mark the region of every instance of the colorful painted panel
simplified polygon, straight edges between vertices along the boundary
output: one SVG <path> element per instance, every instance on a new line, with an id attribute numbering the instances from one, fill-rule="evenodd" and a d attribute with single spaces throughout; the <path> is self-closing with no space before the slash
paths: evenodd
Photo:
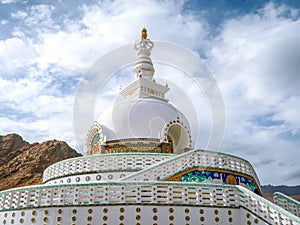
<path id="1" fill-rule="evenodd" d="M 203 169 L 194 168 L 179 173 L 167 179 L 169 181 L 174 181 L 193 182 L 206 183 L 210 184 L 212 183 L 219 184 L 223 184 L 240 185 L 245 187 L 255 192 L 257 192 L 258 188 L 252 178 L 242 174 L 220 169 L 209 168 Z"/>
<path id="2" fill-rule="evenodd" d="M 110 143 L 104 146 L 103 145 L 104 149 L 103 153 L 109 154 L 114 153 L 136 152 L 142 152 L 161 153 L 173 153 L 172 143 L 163 143 L 147 142 L 143 142 L 139 141 L 139 142 L 134 141 L 132 142 L 114 143 Z"/>

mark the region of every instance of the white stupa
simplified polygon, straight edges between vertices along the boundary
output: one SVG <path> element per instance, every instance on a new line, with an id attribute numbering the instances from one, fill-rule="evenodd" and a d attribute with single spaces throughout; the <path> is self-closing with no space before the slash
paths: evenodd
<path id="1" fill-rule="evenodd" d="M 0 192 L 0 224 L 49 225 L 144 225 L 203 224 L 207 225 L 226 224 L 242 225 L 263 224 L 300 225 L 300 203 L 280 193 L 275 194 L 276 205 L 261 197 L 261 190 L 259 180 L 249 161 L 225 153 L 194 149 L 189 122 L 185 116 L 174 106 L 168 102 L 166 95 L 169 89 L 167 84 L 160 84 L 155 81 L 153 64 L 150 56 L 154 43 L 147 38 L 147 31 L 143 28 L 141 38 L 134 44 L 137 54 L 134 70 L 134 80 L 126 87 L 120 91 L 120 97 L 114 107 L 109 118 L 95 121 L 88 132 L 84 149 L 86 156 L 61 161 L 50 166 L 44 171 L 43 184 L 8 190 Z"/>
<path id="2" fill-rule="evenodd" d="M 149 152 L 152 152 L 155 146 L 156 152 L 167 153 L 182 153 L 193 148 L 190 126 L 184 115 L 164 98 L 169 89 L 167 84 L 163 85 L 156 82 L 154 78 L 154 68 L 150 57 L 153 46 L 153 42 L 147 38 L 146 30 L 144 28 L 141 40 L 137 41 L 134 46 L 137 51 L 137 57 L 134 69 L 135 78 L 130 84 L 120 91 L 120 98 L 115 104 L 111 113 L 112 116 L 105 121 L 95 121 L 88 134 L 86 144 L 84 150 L 86 154 L 128 152 L 129 148 L 113 149 L 110 146 L 117 144 L 125 147 L 130 145 L 131 152 L 147 152 L 144 148 L 134 147 L 132 146 L 142 142 L 147 145 L 151 142 L 156 144 L 151 148 L 147 147 Z M 167 150 L 168 144 L 172 147 Z"/>

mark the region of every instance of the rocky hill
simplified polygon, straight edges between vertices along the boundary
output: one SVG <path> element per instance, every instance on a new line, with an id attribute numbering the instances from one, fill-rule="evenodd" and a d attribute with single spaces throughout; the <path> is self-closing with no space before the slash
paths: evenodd
<path id="1" fill-rule="evenodd" d="M 56 162 L 69 158 L 76 157 L 81 155 L 67 145 L 65 142 L 54 140 L 41 143 L 35 143 L 31 144 L 23 140 L 23 138 L 16 134 L 9 134 L 4 136 L 0 136 L 0 190 L 42 183 L 42 179 L 43 171 L 50 165 Z"/>
<path id="2" fill-rule="evenodd" d="M 263 193 L 263 197 L 264 197 L 273 202 L 273 193 L 276 192 L 280 192 L 284 194 L 289 196 L 298 201 L 300 201 L 300 185 L 294 186 L 290 186 L 282 185 L 276 186 L 268 185 L 264 185 L 262 186 L 261 186 Z"/>

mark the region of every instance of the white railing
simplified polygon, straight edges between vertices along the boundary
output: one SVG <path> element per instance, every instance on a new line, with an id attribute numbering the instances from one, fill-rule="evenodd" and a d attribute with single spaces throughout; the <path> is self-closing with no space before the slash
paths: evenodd
<path id="1" fill-rule="evenodd" d="M 89 156 L 79 157 L 61 161 L 50 166 L 44 171 L 43 176 L 43 183 L 47 182 L 47 181 L 66 176 L 77 174 L 82 174 L 92 172 L 114 171 L 135 170 L 140 170 L 150 166 L 158 163 L 166 159 L 175 156 L 171 154 L 136 153 L 123 153 L 119 154 L 117 153 L 115 154 L 102 154 Z"/>
<path id="2" fill-rule="evenodd" d="M 70 185 L 52 185 L 46 186 L 42 185 L 23 188 L 13 189 L 6 191 L 0 192 L 0 211 L 7 210 L 40 207 L 63 206 L 70 205 L 74 206 L 81 205 L 116 204 L 127 204 L 131 203 L 142 204 L 146 203 L 159 204 L 166 204 L 187 205 L 185 204 L 212 206 L 224 206 L 239 207 L 239 202 L 237 189 L 233 186 L 204 185 L 194 184 L 185 184 L 177 182 L 169 182 L 165 183 L 161 182 L 131 182 L 127 183 L 123 182 L 114 182 L 110 183 L 99 183 Z"/>
<path id="3" fill-rule="evenodd" d="M 268 223 L 273 224 L 300 224 L 300 218 L 295 216 L 287 211 L 276 205 L 272 203 L 260 196 L 256 194 L 241 186 L 236 186 L 239 190 L 239 194 L 240 206 L 245 208 L 249 211 L 253 212 L 262 218 L 264 218 Z"/>
<path id="4" fill-rule="evenodd" d="M 204 207 L 232 207 L 244 209 L 267 222 L 269 224 L 278 224 L 293 225 L 300 224 L 300 218 L 295 216 L 276 205 L 240 186 L 222 185 L 208 185 L 192 183 L 170 182 L 114 182 L 110 183 L 99 183 L 71 185 L 56 185 L 48 186 L 42 185 L 23 188 L 12 189 L 7 191 L 0 192 L 0 211 L 17 210 L 31 208 L 59 206 L 70 206 L 74 207 L 79 206 L 97 205 L 108 204 L 112 205 L 117 204 L 144 204 L 173 205 L 190 205 Z"/>
<path id="5" fill-rule="evenodd" d="M 249 162 L 240 158 L 222 153 L 200 150 L 195 150 L 179 155 L 169 154 L 141 153 L 109 154 L 102 154 L 75 158 L 61 161 L 50 166 L 44 171 L 43 178 L 43 182 L 66 176 L 77 174 L 82 174 L 92 172 L 96 172 L 130 170 L 143 170 L 127 177 L 123 180 L 134 180 L 138 181 L 143 180 L 156 181 L 154 180 L 165 178 L 177 172 L 194 166 L 209 167 L 213 167 L 232 170 L 234 171 L 243 173 L 253 177 L 259 187 L 259 180 L 253 168 Z"/>
<path id="6" fill-rule="evenodd" d="M 253 168 L 249 162 L 240 158 L 226 154 L 218 152 L 207 151 L 201 150 L 194 150 L 188 152 L 166 160 L 156 165 L 151 166 L 141 171 L 128 176 L 123 179 L 128 181 L 132 180 L 139 181 L 151 181 L 162 180 L 176 173 L 176 172 L 197 166 L 202 167 L 210 167 L 226 169 L 246 174 L 254 178 L 257 185 L 260 186 L 258 178 Z"/>
<path id="7" fill-rule="evenodd" d="M 273 198 L 274 196 L 274 203 L 279 206 L 283 208 L 293 214 L 299 217 L 300 217 L 300 202 L 299 202 L 284 194 L 283 193 L 275 192 Z"/>

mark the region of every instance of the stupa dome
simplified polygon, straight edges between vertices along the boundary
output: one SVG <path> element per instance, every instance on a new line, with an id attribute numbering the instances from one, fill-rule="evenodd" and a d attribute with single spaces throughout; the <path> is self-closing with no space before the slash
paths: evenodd
<path id="1" fill-rule="evenodd" d="M 186 118 L 176 107 L 169 103 L 165 96 L 169 89 L 167 84 L 158 84 L 153 77 L 155 70 L 151 58 L 151 51 L 154 45 L 152 41 L 148 39 L 146 34 L 143 34 L 140 40 L 136 41 L 134 47 L 137 52 L 137 57 L 135 62 L 134 71 L 135 77 L 133 81 L 120 91 L 120 95 L 111 112 L 107 113 L 107 118 L 102 117 L 96 120 L 88 133 L 85 148 L 85 154 L 128 152 L 128 151 L 182 153 L 193 148 L 190 125 Z"/>
<path id="2" fill-rule="evenodd" d="M 106 128 L 109 128 L 110 132 L 103 131 L 106 136 L 106 141 L 118 140 L 137 138 L 148 138 L 157 139 L 161 142 L 167 142 L 168 135 L 179 142 L 177 144 L 183 145 L 188 148 L 192 147 L 190 132 L 190 125 L 184 115 L 170 103 L 151 98 L 139 98 L 141 99 L 124 101 L 119 102 L 113 107 L 111 121 L 105 121 L 97 120 L 97 123 Z"/>

